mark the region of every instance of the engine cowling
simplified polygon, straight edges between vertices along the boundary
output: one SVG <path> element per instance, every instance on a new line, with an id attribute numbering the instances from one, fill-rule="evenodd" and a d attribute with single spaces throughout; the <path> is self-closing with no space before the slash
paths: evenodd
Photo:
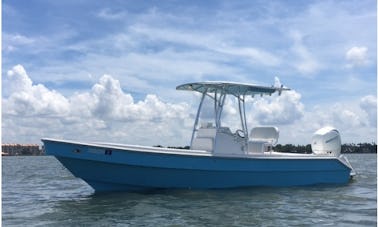
<path id="1" fill-rule="evenodd" d="M 341 151 L 341 139 L 339 131 L 337 129 L 330 127 L 325 127 L 320 129 L 315 132 L 312 138 L 311 148 L 313 153 L 317 155 L 326 155 L 339 156 Z"/>

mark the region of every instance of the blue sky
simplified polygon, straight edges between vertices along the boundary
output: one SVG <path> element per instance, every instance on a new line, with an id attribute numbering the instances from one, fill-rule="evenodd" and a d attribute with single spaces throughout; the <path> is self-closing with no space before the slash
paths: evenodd
<path id="1" fill-rule="evenodd" d="M 56 137 L 68 139 L 103 140 L 143 144 L 184 145 L 188 143 L 196 101 L 193 95 L 175 90 L 176 85 L 193 81 L 222 80 L 273 85 L 275 76 L 294 91 L 284 96 L 250 101 L 250 107 L 258 107 L 263 110 L 250 109 L 249 120 L 250 125 L 271 124 L 276 121 L 281 130 L 280 138 L 282 143 L 308 144 L 315 129 L 328 125 L 334 126 L 340 130 L 345 142 L 367 142 L 376 141 L 377 35 L 376 1 L 175 1 L 30 1 L 4 0 L 2 4 L 3 28 L 2 32 L 3 142 L 38 142 L 40 137 Z M 44 127 L 48 122 L 52 126 Z"/>

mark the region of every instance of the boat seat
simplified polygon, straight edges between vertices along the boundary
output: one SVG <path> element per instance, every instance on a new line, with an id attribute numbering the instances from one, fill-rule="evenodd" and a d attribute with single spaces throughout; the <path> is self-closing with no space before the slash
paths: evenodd
<path id="1" fill-rule="evenodd" d="M 196 150 L 203 150 L 211 152 L 214 150 L 214 139 L 212 138 L 195 138 L 193 141 L 191 148 L 191 149 Z"/>
<path id="2" fill-rule="evenodd" d="M 191 149 L 196 150 L 205 150 L 211 152 L 214 150 L 214 145 L 216 134 L 216 128 L 202 128 L 198 129 L 196 136 L 193 140 L 192 144 L 191 145 Z"/>
<path id="3" fill-rule="evenodd" d="M 277 127 L 256 127 L 251 130 L 250 136 L 250 140 L 248 143 L 248 151 L 252 153 L 262 153 L 271 150 L 271 147 L 275 145 L 278 141 L 279 133 L 279 131 Z"/>

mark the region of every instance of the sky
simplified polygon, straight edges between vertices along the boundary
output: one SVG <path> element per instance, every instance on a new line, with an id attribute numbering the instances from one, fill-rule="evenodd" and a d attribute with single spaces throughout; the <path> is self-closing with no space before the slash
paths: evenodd
<path id="1" fill-rule="evenodd" d="M 31 0 L 2 0 L 2 143 L 40 143 L 40 139 L 45 137 L 85 141 L 98 141 L 147 145 L 180 146 L 188 145 L 199 100 L 199 96 L 190 92 L 174 90 L 177 85 L 190 82 L 211 81 L 231 81 L 271 86 L 277 81 L 292 89 L 279 96 L 257 97 L 247 100 L 247 116 L 249 128 L 262 125 L 276 125 L 280 130 L 279 144 L 309 144 L 315 131 L 328 125 L 339 129 L 343 143 L 376 142 L 377 134 L 377 4 L 375 0 L 317 1 L 210 0 L 206 1 L 116 1 L 69 0 L 63 1 Z M 228 100 L 225 106 L 224 122 L 232 128 L 238 128 L 239 122 L 235 102 Z"/>

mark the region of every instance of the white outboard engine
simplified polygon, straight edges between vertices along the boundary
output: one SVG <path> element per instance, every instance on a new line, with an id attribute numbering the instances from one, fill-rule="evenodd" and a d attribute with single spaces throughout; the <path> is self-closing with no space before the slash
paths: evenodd
<path id="1" fill-rule="evenodd" d="M 341 140 L 339 131 L 337 129 L 330 127 L 325 127 L 320 129 L 315 132 L 312 138 L 311 149 L 312 147 L 312 152 L 317 155 L 326 155 L 339 156 L 341 151 Z"/>

